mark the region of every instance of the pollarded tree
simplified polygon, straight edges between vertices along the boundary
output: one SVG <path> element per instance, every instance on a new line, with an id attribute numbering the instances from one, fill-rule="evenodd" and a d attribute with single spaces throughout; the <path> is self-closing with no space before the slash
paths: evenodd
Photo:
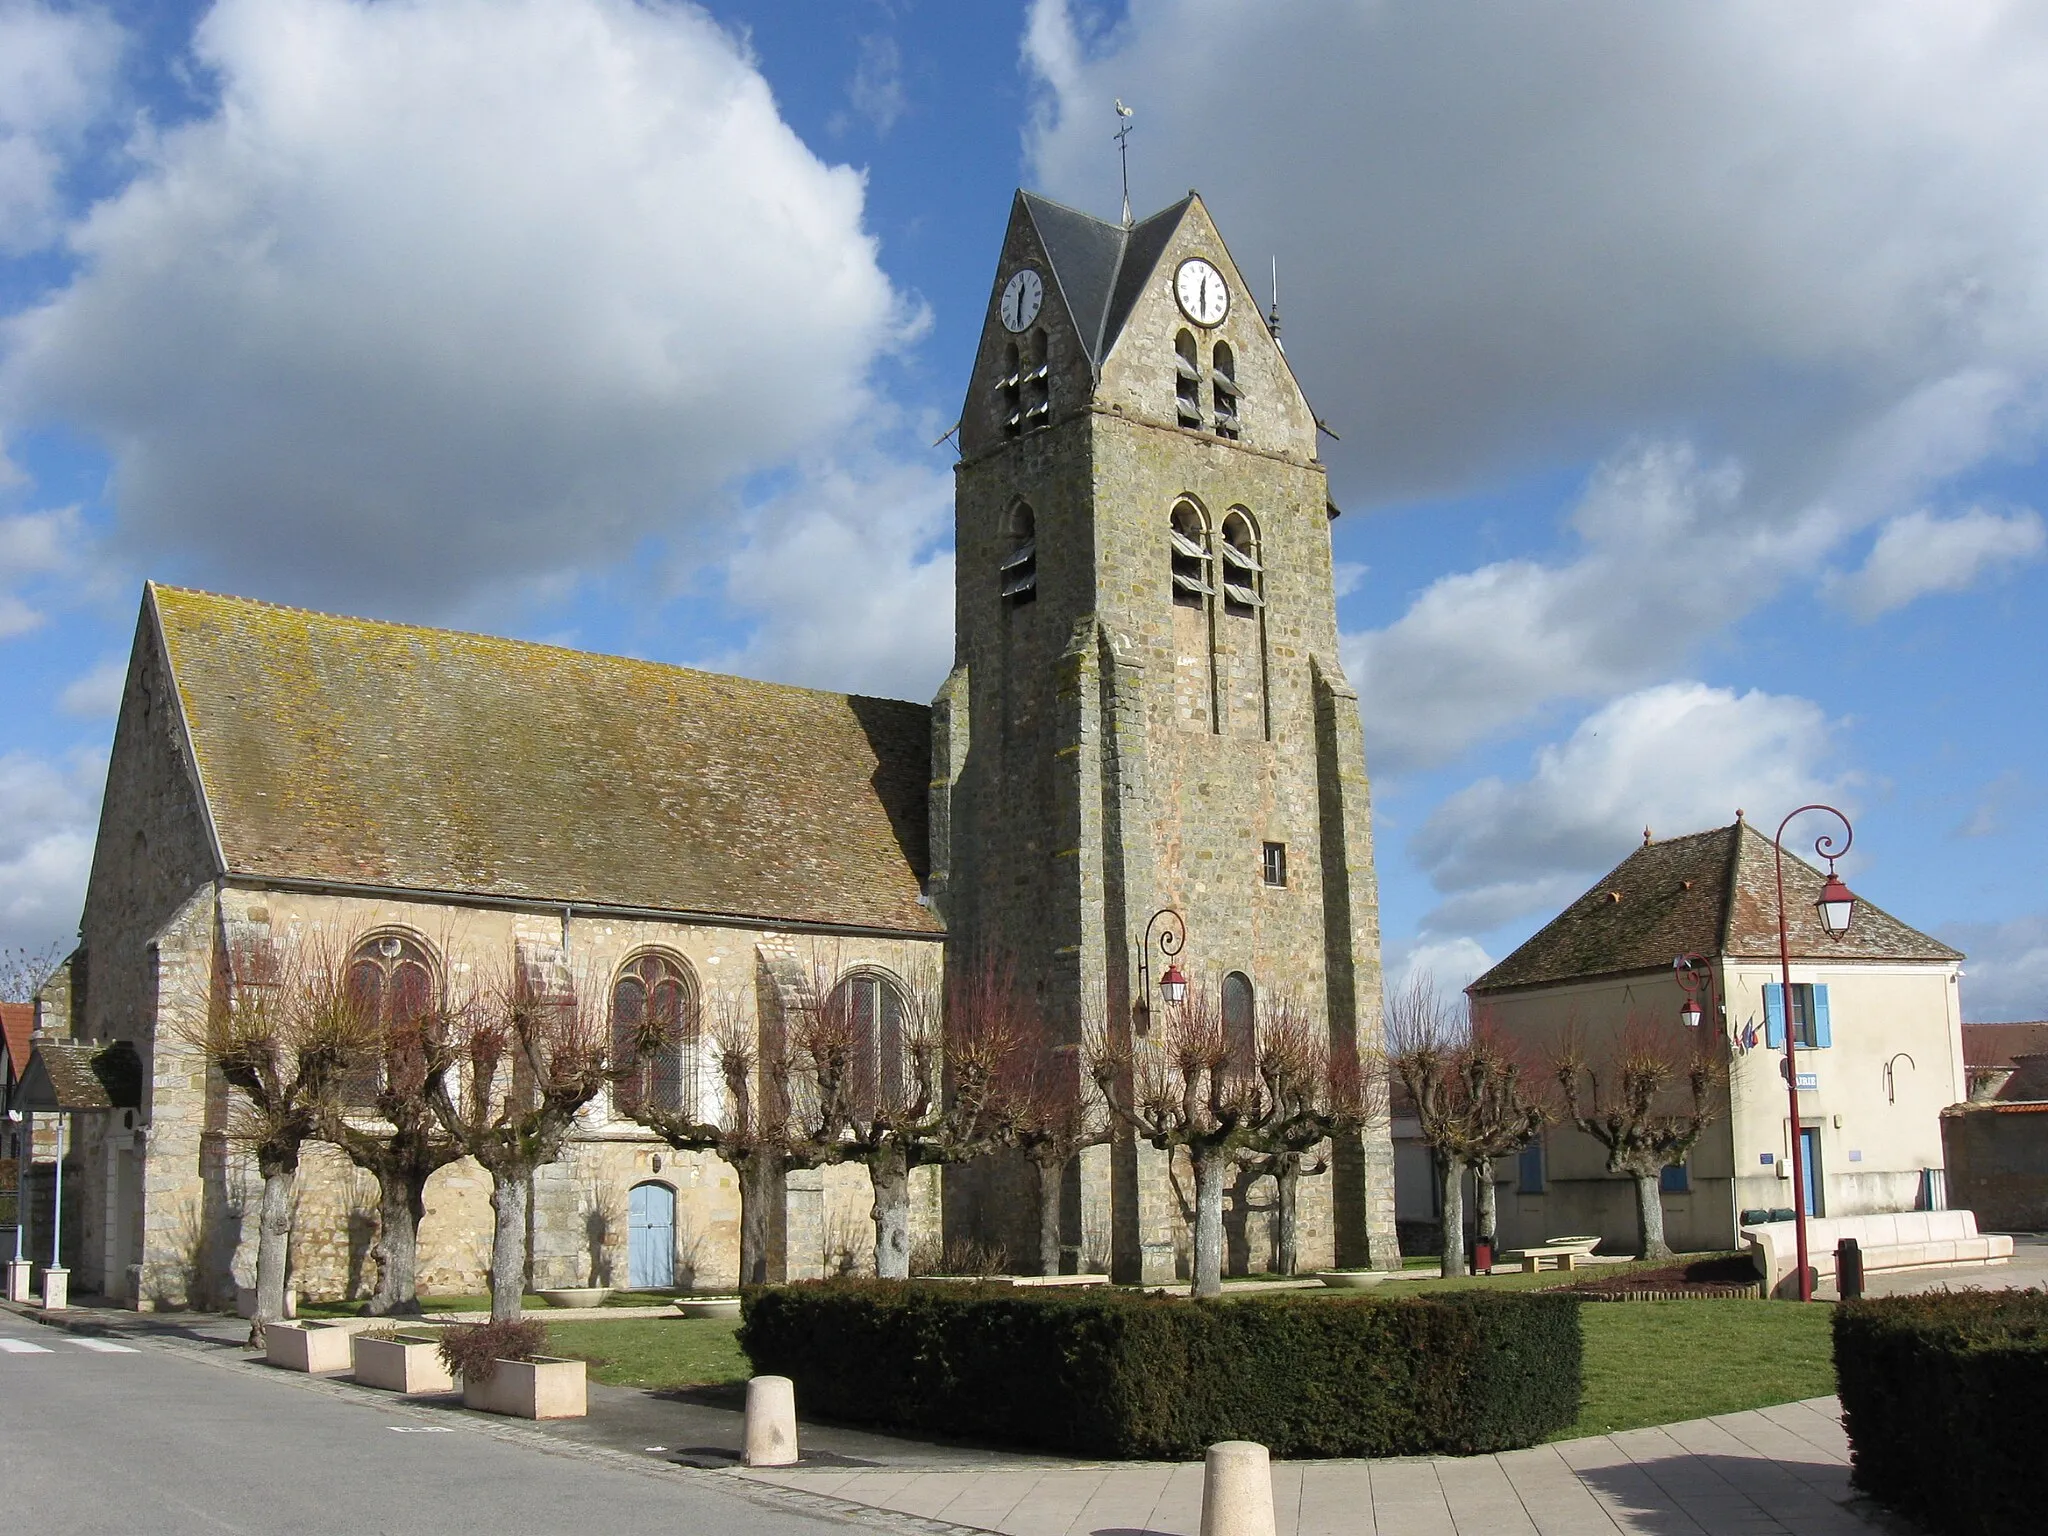
<path id="1" fill-rule="evenodd" d="M 425 1034 L 428 1099 L 445 1134 L 492 1175 L 494 1224 L 490 1279 L 493 1321 L 513 1320 L 521 1315 L 527 1257 L 527 1205 L 535 1170 L 558 1159 L 580 1111 L 604 1089 L 613 1074 L 603 1013 L 563 962 L 521 961 L 505 976 L 486 979 L 471 993 L 432 1018 Z"/>
<path id="2" fill-rule="evenodd" d="M 1420 970 L 1386 1000 L 1386 1032 L 1389 1068 L 1407 1093 L 1417 1118 L 1420 1139 L 1432 1149 L 1440 1186 L 1442 1229 L 1440 1244 L 1441 1269 L 1445 1276 L 1462 1275 L 1468 1268 L 1464 1241 L 1463 1178 L 1466 1167 L 1477 1156 L 1468 1065 L 1469 1023 L 1462 1009 L 1437 992 L 1432 975 Z"/>
<path id="3" fill-rule="evenodd" d="M 1659 1259 L 1673 1256 L 1664 1234 L 1660 1179 L 1663 1168 L 1681 1163 L 1722 1111 L 1722 1091 L 1729 1077 L 1725 1048 L 1718 1030 L 1695 1030 L 1642 1015 L 1631 1015 L 1606 1052 L 1590 1053 L 1579 1030 L 1569 1030 L 1551 1065 L 1571 1121 L 1607 1149 L 1608 1171 L 1629 1175 L 1634 1187 L 1639 1238 L 1637 1258 Z"/>
<path id="4" fill-rule="evenodd" d="M 362 1058 L 348 1076 L 347 1091 L 331 1103 L 320 1135 L 379 1181 L 379 1233 L 373 1253 L 379 1264 L 378 1286 L 366 1309 L 373 1316 L 414 1316 L 421 1312 L 417 1288 L 419 1226 L 425 1217 L 425 1189 L 433 1174 L 464 1156 L 462 1146 L 444 1130 L 431 1102 L 427 1048 L 442 1002 L 431 959 L 418 939 L 386 932 L 369 936 L 351 946 L 346 974 L 347 991 L 369 1027 Z"/>
<path id="5" fill-rule="evenodd" d="M 1066 1169 L 1077 1154 L 1110 1141 L 1108 1110 L 1094 1081 L 1082 1074 L 1079 1047 L 1055 1043 L 1044 1016 L 1034 1010 L 1022 1016 L 1021 1041 L 1011 1060 L 1010 1083 L 1001 1094 L 1002 1142 L 1017 1149 L 1036 1171 L 1039 1273 L 1048 1276 L 1059 1273 L 1061 1198 Z"/>
<path id="6" fill-rule="evenodd" d="M 352 1064 L 361 1059 L 374 1028 L 346 987 L 344 948 L 315 935 L 276 939 L 240 939 L 224 947 L 204 1014 L 185 1034 L 234 1093 L 228 1128 L 230 1140 L 252 1152 L 263 1182 L 258 1222 L 257 1283 L 250 1342 L 260 1343 L 266 1327 L 282 1318 L 294 1183 L 305 1144 L 320 1136 Z"/>
<path id="7" fill-rule="evenodd" d="M 1475 1225 L 1478 1238 L 1492 1244 L 1497 1232 L 1497 1195 L 1491 1169 L 1496 1159 L 1518 1155 L 1538 1138 L 1557 1117 L 1555 1085 L 1542 1073 L 1540 1061 L 1533 1062 L 1520 1041 L 1501 1030 L 1484 1012 L 1473 1011 L 1459 1069 L 1464 1080 L 1465 1142 L 1468 1165 L 1475 1171 L 1478 1206 Z"/>
<path id="8" fill-rule="evenodd" d="M 813 962 L 813 985 L 793 1024 L 791 1051 L 815 1098 L 815 1130 L 840 1160 L 865 1165 L 872 1184 L 877 1276 L 909 1278 L 910 1175 L 916 1168 L 966 1161 L 998 1147 L 1005 1126 L 1001 1097 L 1008 1062 L 1023 1040 L 1012 998 L 989 967 L 968 969 L 940 980 L 935 970 L 920 973 L 906 989 L 865 971 L 841 978 L 834 967 Z"/>

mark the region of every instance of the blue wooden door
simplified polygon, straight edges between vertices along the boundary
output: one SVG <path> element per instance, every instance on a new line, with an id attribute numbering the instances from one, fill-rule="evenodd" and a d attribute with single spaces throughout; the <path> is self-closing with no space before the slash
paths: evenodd
<path id="1" fill-rule="evenodd" d="M 1820 1197 L 1819 1183 L 1820 1171 L 1819 1143 L 1820 1133 L 1818 1128 L 1802 1128 L 1800 1132 L 1800 1152 L 1804 1185 L 1805 1213 L 1808 1217 L 1824 1214 L 1824 1202 Z"/>
<path id="2" fill-rule="evenodd" d="M 674 1284 L 675 1220 L 675 1192 L 664 1184 L 648 1183 L 632 1187 L 630 1196 L 629 1253 L 628 1285 L 632 1288 L 671 1288 Z"/>

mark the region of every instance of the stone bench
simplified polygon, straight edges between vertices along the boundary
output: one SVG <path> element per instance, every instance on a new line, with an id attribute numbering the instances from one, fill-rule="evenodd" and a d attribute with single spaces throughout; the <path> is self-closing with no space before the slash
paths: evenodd
<path id="1" fill-rule="evenodd" d="M 1579 1245 L 1527 1248 L 1517 1251 L 1523 1273 L 1536 1273 L 1548 1268 L 1569 1271 L 1575 1270 L 1580 1259 L 1586 1257 L 1586 1250 Z"/>
<path id="2" fill-rule="evenodd" d="M 1973 1211 L 1955 1210 L 1808 1219 L 1808 1262 L 1816 1273 L 1816 1284 L 1835 1278 L 1837 1244 L 1844 1238 L 1855 1238 L 1861 1250 L 1866 1273 L 1949 1265 L 1986 1265 L 2008 1262 L 2015 1248 L 2011 1236 L 1978 1233 Z M 1797 1223 L 1785 1221 L 1741 1228 L 1741 1233 L 1762 1280 L 1765 1296 L 1797 1296 Z"/>

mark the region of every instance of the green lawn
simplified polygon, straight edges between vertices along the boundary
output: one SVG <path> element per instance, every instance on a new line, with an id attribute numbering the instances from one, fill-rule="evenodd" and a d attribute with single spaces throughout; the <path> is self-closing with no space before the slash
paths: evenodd
<path id="1" fill-rule="evenodd" d="M 616 1291 L 601 1304 L 607 1308 L 641 1308 L 666 1306 L 690 1292 L 668 1290 Z M 425 1312 L 485 1312 L 491 1307 L 489 1294 L 421 1297 L 421 1305 Z M 361 1299 L 329 1302 L 301 1302 L 300 1314 L 309 1318 L 353 1317 L 363 1315 L 365 1304 Z M 522 1300 L 526 1311 L 544 1316 L 553 1309 L 539 1293 L 527 1293 Z"/>
<path id="2" fill-rule="evenodd" d="M 1587 1303 L 1581 1308 L 1586 1390 L 1581 1416 L 1565 1438 L 1673 1422 L 1826 1395 L 1835 1390 L 1830 1329 L 1832 1306 L 1746 1300 Z"/>
<path id="3" fill-rule="evenodd" d="M 751 1369 L 734 1340 L 738 1320 L 651 1319 L 644 1321 L 572 1321 L 549 1325 L 550 1348 L 562 1354 L 587 1360 L 591 1378 L 612 1385 L 642 1388 L 661 1388 L 743 1381 Z"/>

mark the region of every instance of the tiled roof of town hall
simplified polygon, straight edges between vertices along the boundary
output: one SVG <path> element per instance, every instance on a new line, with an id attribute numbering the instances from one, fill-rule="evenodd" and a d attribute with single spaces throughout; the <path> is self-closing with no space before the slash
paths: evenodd
<path id="1" fill-rule="evenodd" d="M 240 875 L 889 931 L 938 933 L 941 925 L 919 895 L 927 867 L 929 709 L 918 704 L 834 694 L 527 642 L 324 614 L 156 585 L 151 588 L 203 790 L 229 872 Z"/>
<path id="2" fill-rule="evenodd" d="M 1774 958 L 1778 952 L 1773 844 L 1744 820 L 1730 826 L 1660 841 L 1649 840 L 1524 944 L 1471 984 L 1476 993 L 1663 968 L 1685 953 L 1736 958 Z M 1815 907 L 1824 880 L 1820 871 L 1787 852 L 1785 874 L 1789 947 L 1793 956 L 1817 960 L 1873 959 L 1943 961 L 1962 958 L 1959 952 L 1906 925 L 1861 896 L 1848 934 L 1836 940 L 1824 932 Z"/>

